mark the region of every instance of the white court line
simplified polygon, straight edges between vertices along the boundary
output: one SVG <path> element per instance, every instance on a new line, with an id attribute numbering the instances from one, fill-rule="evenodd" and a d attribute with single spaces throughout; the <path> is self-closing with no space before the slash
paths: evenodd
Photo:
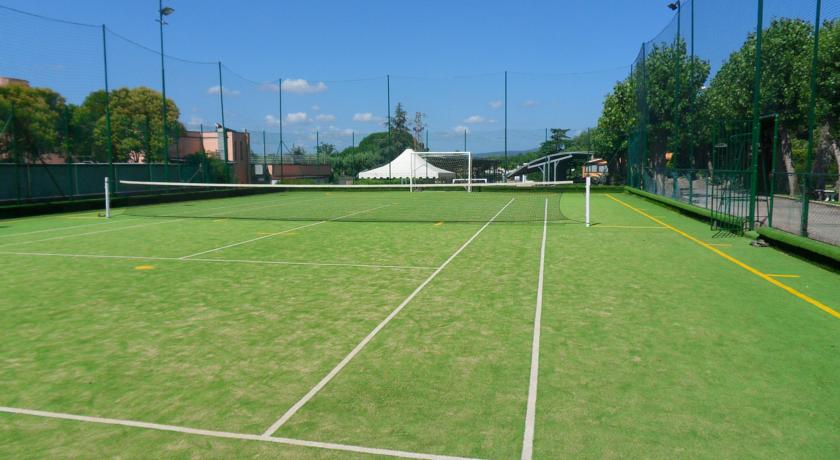
<path id="1" fill-rule="evenodd" d="M 338 263 L 303 262 L 289 261 L 267 261 L 240 259 L 214 259 L 193 258 L 189 259 L 176 259 L 179 260 L 205 262 L 240 263 L 267 264 L 286 265 L 319 266 L 342 267 L 376 268 L 391 269 L 407 269 L 430 270 L 434 270 L 436 267 L 412 266 L 392 265 L 370 264 Z"/>
<path id="2" fill-rule="evenodd" d="M 548 200 L 546 200 L 545 207 L 545 216 L 541 247 L 539 272 L 532 347 L 530 377 L 529 389 L 527 403 L 525 427 L 521 457 L 522 460 L 531 460 L 533 455 L 533 447 L 535 427 L 535 419 L 539 364 L 541 318 L 543 299 L 544 273 L 545 253 L 547 234 L 548 212 Z"/>
<path id="3" fill-rule="evenodd" d="M 335 221 L 365 212 L 370 212 L 390 205 L 386 204 L 381 206 L 355 212 L 332 219 L 320 221 L 269 234 L 244 241 L 230 244 L 212 249 L 181 257 L 179 259 L 188 259 L 193 257 L 210 253 L 246 244 L 275 236 L 297 230 L 322 224 L 331 221 Z"/>
<path id="4" fill-rule="evenodd" d="M 262 436 L 269 437 L 284 424 L 338 374 L 378 333 L 453 260 L 499 216 L 515 199 L 512 198 L 474 234 L 445 261 L 404 300 L 381 322 L 346 356 L 324 377 L 264 432 Z"/>
<path id="5" fill-rule="evenodd" d="M 189 217 L 178 218 L 178 219 L 127 226 L 121 226 L 117 228 L 81 233 L 76 233 L 43 239 L 18 242 L 11 242 L 0 244 L 0 247 L 19 244 L 20 245 L 58 240 L 104 233 L 127 229 L 138 228 L 147 226 L 156 225 L 179 222 L 186 220 Z M 209 214 L 208 217 L 218 217 L 220 213 Z M 223 214 L 231 211 L 222 211 L 221 214 Z M 142 219 L 131 219 L 131 221 L 136 221 Z M 205 209 L 203 210 L 195 210 L 198 211 L 205 211 L 209 209 Z M 196 255 L 200 255 L 204 253 L 193 254 Z M 220 209 L 218 208 L 209 208 L 212 209 Z"/>
<path id="6" fill-rule="evenodd" d="M 462 457 L 456 457 L 360 446 L 277 437 L 271 437 L 249 434 L 210 430 L 121 419 L 105 418 L 53 412 L 0 406 L 0 412 L 14 414 L 93 423 L 108 425 L 113 425 L 180 433 L 218 438 L 265 442 L 295 446 L 325 449 L 402 458 L 436 460 L 469 460 Z"/>
<path id="7" fill-rule="evenodd" d="M 26 232 L 13 233 L 0 235 L 0 238 L 5 237 L 9 237 L 27 235 L 55 231 L 70 229 L 100 225 L 106 224 L 111 221 L 105 220 L 103 217 L 103 221 L 94 223 L 75 225 L 73 226 L 57 227 L 45 229 Z"/>
<path id="8" fill-rule="evenodd" d="M 48 232 L 106 224 L 112 222 L 103 218 L 102 222 L 93 223 L 70 226 L 45 229 L 27 232 L 13 233 L 0 235 L 0 238 L 17 236 Z M 280 202 L 264 205 L 272 200 L 261 200 L 258 202 L 239 206 L 236 210 L 248 210 L 261 209 L 267 207 L 279 206 Z M 204 209 L 192 209 L 186 212 L 196 211 L 194 212 L 222 209 L 226 209 L 237 206 L 236 203 L 229 203 L 222 206 L 216 206 Z M 0 220 L 0 223 L 4 223 L 25 220 L 30 220 L 39 217 L 39 216 L 28 217 L 6 220 Z M 164 203 L 153 205 L 140 206 L 140 207 L 147 208 L 155 206 L 171 206 L 176 203 Z M 283 204 L 299 203 L 312 200 L 312 197 L 307 199 L 295 201 L 283 201 Z M 229 212 L 233 212 L 233 210 L 227 211 L 222 211 L 223 215 Z M 89 212 L 83 212 L 75 214 L 86 214 Z M 51 217 L 62 217 L 60 214 Z M 130 214 L 125 217 L 132 217 Z M 40 217 L 49 218 L 46 216 L 40 216 Z M 210 217 L 215 217 L 215 213 L 214 215 Z"/>
<path id="9" fill-rule="evenodd" d="M 363 264 L 328 262 L 310 262 L 288 261 L 260 260 L 236 259 L 211 259 L 195 258 L 187 259 L 172 257 L 142 256 L 106 255 L 88 254 L 54 253 L 26 252 L 10 252 L 0 251 L 0 255 L 32 256 L 55 257 L 78 258 L 111 259 L 134 260 L 153 260 L 187 262 L 203 262 L 224 263 L 247 264 L 282 265 L 311 266 L 346 267 L 397 269 L 433 270 L 437 267 L 412 266 L 375 264 Z"/>
<path id="10" fill-rule="evenodd" d="M 127 226 L 122 226 L 115 228 L 82 233 L 77 233 L 37 240 L 33 240 L 18 242 L 11 242 L 0 244 L 0 247 L 12 245 L 22 245 L 42 242 L 58 240 L 77 237 L 104 233 L 129 229 L 178 222 L 186 219 L 174 219 L 176 220 L 171 220 Z M 131 219 L 134 220 L 141 220 L 139 219 Z"/>

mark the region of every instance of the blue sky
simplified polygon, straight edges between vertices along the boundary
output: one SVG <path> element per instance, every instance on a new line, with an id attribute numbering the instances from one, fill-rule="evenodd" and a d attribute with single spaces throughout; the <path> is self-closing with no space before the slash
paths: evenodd
<path id="1" fill-rule="evenodd" d="M 626 76 L 642 42 L 656 35 L 673 17 L 664 0 L 542 1 L 433 1 L 417 2 L 371 0 L 345 1 L 273 1 L 223 2 L 215 0 L 170 0 L 164 3 L 176 9 L 165 30 L 166 54 L 206 64 L 167 60 L 167 92 L 181 108 L 181 120 L 190 127 L 220 121 L 217 61 L 223 61 L 226 124 L 235 129 L 278 131 L 277 78 L 285 78 L 283 97 L 286 144 L 314 145 L 314 134 L 341 147 L 350 144 L 353 131 L 360 137 L 379 128 L 387 110 L 385 74 L 391 74 L 391 103 L 404 102 L 411 117 L 417 110 L 426 114 L 432 149 L 462 149 L 465 129 L 470 151 L 502 150 L 504 117 L 500 103 L 504 98 L 504 70 L 508 70 L 508 104 L 509 148 L 529 148 L 542 139 L 544 129 L 554 127 L 581 129 L 595 125 L 603 98 L 616 81 Z M 17 35 L 11 50 L 0 51 L 0 74 L 13 73 L 44 86 L 52 86 L 74 102 L 101 85 L 101 35 L 97 29 L 53 24 L 0 12 L 0 25 Z M 2 5 L 65 20 L 106 25 L 110 31 L 154 50 L 158 50 L 157 0 L 120 1 L 0 0 Z M 108 46 L 111 87 L 142 85 L 160 89 L 160 57 L 108 33 Z"/>

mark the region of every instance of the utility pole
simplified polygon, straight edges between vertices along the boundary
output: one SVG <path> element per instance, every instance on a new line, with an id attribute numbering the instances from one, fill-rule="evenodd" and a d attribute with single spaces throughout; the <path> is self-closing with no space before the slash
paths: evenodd
<path id="1" fill-rule="evenodd" d="M 166 89 L 165 78 L 164 40 L 163 27 L 166 23 L 163 18 L 172 14 L 175 10 L 170 7 L 164 7 L 161 0 L 159 0 L 159 19 L 158 17 L 160 36 L 160 50 L 161 66 L 162 88 L 162 127 L 164 156 L 166 165 L 165 170 L 165 175 L 168 181 L 168 167 L 169 159 L 167 119 Z"/>

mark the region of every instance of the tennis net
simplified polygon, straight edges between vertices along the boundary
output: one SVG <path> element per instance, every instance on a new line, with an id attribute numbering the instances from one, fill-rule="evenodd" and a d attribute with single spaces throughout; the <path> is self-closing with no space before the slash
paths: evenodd
<path id="1" fill-rule="evenodd" d="M 121 181 L 121 185 L 129 185 L 136 188 L 164 188 L 173 192 L 187 191 L 188 200 L 137 206 L 129 206 L 113 209 L 112 215 L 191 218 L 285 220 L 294 221 L 453 222 L 486 222 L 498 213 L 495 221 L 504 222 L 543 221 L 547 215 L 549 221 L 570 220 L 565 213 L 562 187 L 571 182 L 504 184 L 472 183 L 469 193 L 465 184 L 388 185 L 297 185 L 174 183 L 131 181 Z M 582 207 L 582 199 L 575 202 Z"/>

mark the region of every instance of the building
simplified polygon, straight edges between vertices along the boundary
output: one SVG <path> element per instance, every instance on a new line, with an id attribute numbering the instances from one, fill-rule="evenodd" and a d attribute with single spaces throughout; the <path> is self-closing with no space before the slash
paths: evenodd
<path id="1" fill-rule="evenodd" d="M 19 79 L 10 77 L 0 76 L 0 87 L 9 86 L 20 86 L 29 87 L 30 85 L 27 80 Z"/>
<path id="2" fill-rule="evenodd" d="M 250 133 L 227 129 L 227 143 L 223 141 L 222 127 L 218 127 L 216 131 L 186 131 L 178 140 L 177 144 L 170 147 L 170 159 L 180 159 L 193 154 L 203 152 L 208 155 L 223 159 L 231 163 L 235 183 L 248 183 L 250 172 Z"/>

